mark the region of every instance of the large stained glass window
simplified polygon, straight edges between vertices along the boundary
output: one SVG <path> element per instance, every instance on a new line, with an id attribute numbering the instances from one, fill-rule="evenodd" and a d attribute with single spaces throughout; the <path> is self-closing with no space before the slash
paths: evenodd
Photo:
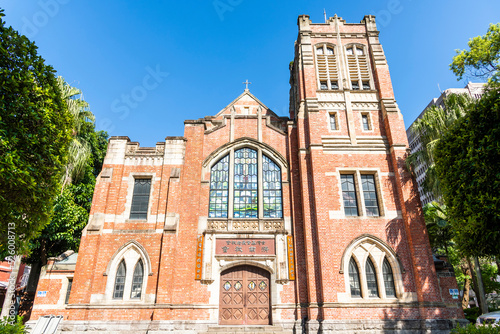
<path id="1" fill-rule="evenodd" d="M 258 218 L 258 183 L 257 176 L 258 172 L 257 155 L 257 151 L 248 148 L 245 148 L 235 151 L 234 174 L 234 205 L 233 214 L 234 218 Z"/>
<path id="2" fill-rule="evenodd" d="M 259 155 L 258 151 L 250 148 L 243 148 L 234 151 L 234 173 L 229 175 L 230 158 L 229 154 L 220 160 L 211 168 L 210 185 L 209 214 L 209 218 L 228 218 L 229 214 L 229 187 L 233 189 L 232 201 L 233 213 L 231 218 L 259 218 L 259 207 L 262 207 L 262 212 L 263 218 L 283 218 L 281 171 L 280 166 L 266 156 L 262 154 L 262 164 L 258 163 Z M 259 175 L 262 175 L 262 185 L 259 185 Z M 262 190 L 262 198 L 259 198 L 259 186 Z"/>
<path id="3" fill-rule="evenodd" d="M 211 168 L 210 192 L 209 217 L 214 217 L 227 218 L 228 210 L 228 206 L 229 162 L 229 155 L 227 155 L 218 162 Z"/>
<path id="4" fill-rule="evenodd" d="M 280 167 L 267 157 L 263 155 L 263 208 L 263 212 L 264 218 L 282 218 L 282 207 L 281 176 L 281 171 Z"/>

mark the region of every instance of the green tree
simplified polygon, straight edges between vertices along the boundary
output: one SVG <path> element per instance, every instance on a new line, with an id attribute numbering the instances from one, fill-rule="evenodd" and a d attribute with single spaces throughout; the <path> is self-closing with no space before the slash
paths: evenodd
<path id="1" fill-rule="evenodd" d="M 463 76 L 477 78 L 485 80 L 488 79 L 498 83 L 500 80 L 500 23 L 492 24 L 491 23 L 485 36 L 478 36 L 469 40 L 468 45 L 471 50 L 456 50 L 456 54 L 450 67 L 460 81 Z"/>
<path id="2" fill-rule="evenodd" d="M 429 236 L 430 243 L 433 250 L 443 249 L 449 259 L 449 248 L 453 246 L 452 241 L 453 233 L 447 217 L 446 209 L 446 205 L 440 205 L 436 202 L 433 202 L 426 204 L 423 209 L 424 213 L 424 217 Z"/>
<path id="3" fill-rule="evenodd" d="M 50 220 L 54 198 L 60 193 L 62 176 L 68 156 L 68 149 L 71 138 L 71 117 L 61 96 L 53 68 L 45 64 L 44 59 L 37 54 L 37 47 L 25 37 L 10 27 L 6 27 L 0 10 L 0 195 L 0 250 L 0 254 L 21 254 L 27 252 L 28 241 L 36 237 Z M 9 240 L 15 244 L 9 248 Z"/>
<path id="4" fill-rule="evenodd" d="M 437 145 L 435 151 L 436 171 L 441 183 L 443 197 L 448 209 L 448 213 L 455 235 L 455 240 L 464 254 L 472 256 L 500 256 L 500 177 L 500 138 L 500 85 L 491 85 L 477 104 L 446 133 Z"/>

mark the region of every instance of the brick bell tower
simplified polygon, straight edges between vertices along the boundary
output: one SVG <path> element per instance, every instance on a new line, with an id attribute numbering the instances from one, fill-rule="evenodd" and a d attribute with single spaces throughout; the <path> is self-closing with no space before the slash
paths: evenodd
<path id="1" fill-rule="evenodd" d="M 300 314 L 309 331 L 337 331 L 347 325 L 357 330 L 362 329 L 368 318 L 373 330 L 384 328 L 398 319 L 405 329 L 424 330 L 443 326 L 449 329 L 457 319 L 463 318 L 462 310 L 448 292 L 448 287 L 456 287 L 456 278 L 436 272 L 418 195 L 412 176 L 405 170 L 404 163 L 408 148 L 403 117 L 395 100 L 386 58 L 379 40 L 374 16 L 368 15 L 358 24 L 347 23 L 337 15 L 320 24 L 313 24 L 307 14 L 298 17 L 299 32 L 295 46 L 295 57 L 290 66 L 290 116 L 294 124 L 290 134 L 293 145 L 291 176 L 293 180 L 294 215 L 299 274 L 297 297 L 302 306 Z"/>

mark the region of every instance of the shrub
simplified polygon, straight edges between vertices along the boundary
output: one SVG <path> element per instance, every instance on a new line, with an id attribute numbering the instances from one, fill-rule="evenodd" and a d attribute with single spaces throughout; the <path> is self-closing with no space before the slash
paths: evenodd
<path id="1" fill-rule="evenodd" d="M 17 317 L 15 324 L 10 322 L 8 317 L 3 318 L 5 319 L 0 320 L 0 334 L 24 334 L 28 333 L 24 326 L 22 321 L 22 317 L 18 316 Z"/>
<path id="2" fill-rule="evenodd" d="M 451 334 L 500 334 L 500 326 L 493 327 L 492 325 L 485 325 L 477 326 L 477 328 L 474 324 L 470 324 L 466 327 L 463 327 L 463 328 L 457 325 L 457 327 L 451 330 Z"/>
<path id="3" fill-rule="evenodd" d="M 472 323 L 476 323 L 477 318 L 481 315 L 481 311 L 479 307 L 473 307 L 469 308 L 465 309 L 464 308 L 465 318 Z"/>

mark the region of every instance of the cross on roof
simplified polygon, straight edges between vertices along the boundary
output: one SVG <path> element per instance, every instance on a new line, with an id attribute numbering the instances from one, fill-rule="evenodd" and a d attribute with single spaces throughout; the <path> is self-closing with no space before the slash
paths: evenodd
<path id="1" fill-rule="evenodd" d="M 246 85 L 245 91 L 246 90 L 248 90 L 248 85 L 252 83 L 248 81 L 248 79 L 244 82 L 242 83 Z"/>

